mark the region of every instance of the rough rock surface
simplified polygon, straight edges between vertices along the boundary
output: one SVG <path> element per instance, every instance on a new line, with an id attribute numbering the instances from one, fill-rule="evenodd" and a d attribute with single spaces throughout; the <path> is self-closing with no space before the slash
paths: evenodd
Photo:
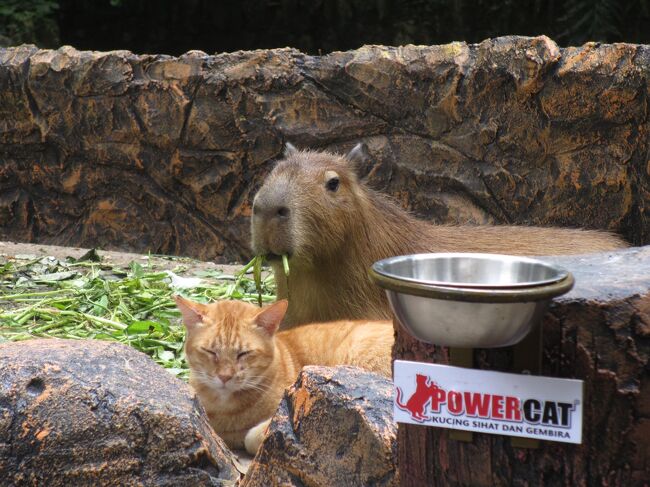
<path id="1" fill-rule="evenodd" d="M 398 435 L 399 461 L 402 486 L 436 485 L 441 486 L 471 485 L 476 486 L 512 485 L 517 486 L 564 486 L 574 485 L 647 486 L 650 476 L 650 246 L 608 253 L 580 256 L 547 258 L 569 269 L 576 277 L 576 286 L 571 292 L 555 301 L 543 321 L 543 366 L 541 375 L 585 380 L 583 445 L 576 445 L 542 441 L 537 450 L 513 449 L 507 437 L 475 433 L 472 444 L 450 440 L 446 430 L 400 424 Z M 447 363 L 449 349 L 421 344 L 411 338 L 398 326 L 396 345 L 394 352 L 396 358 Z M 496 370 L 513 370 L 513 350 L 509 349 L 475 350 L 475 367 Z"/>
<path id="2" fill-rule="evenodd" d="M 312 366 L 304 368 L 295 384 L 287 392 L 270 426 L 268 434 L 242 482 L 242 487 L 294 486 L 298 487 L 397 486 L 396 462 L 396 426 L 392 418 L 392 382 L 386 378 L 352 367 L 337 367 L 333 368 Z"/>
<path id="3" fill-rule="evenodd" d="M 457 43 L 437 46 L 367 47 L 313 57 L 288 48 L 214 55 L 193 51 L 179 57 L 132 54 L 126 51 L 81 52 L 67 46 L 55 51 L 26 46 L 0 50 L 0 239 L 166 253 L 233 260 L 248 254 L 248 220 L 251 197 L 288 139 L 297 145 L 345 151 L 358 141 L 367 141 L 374 159 L 359 170 L 372 186 L 390 194 L 419 215 L 441 222 L 468 221 L 582 226 L 618 230 L 636 244 L 650 242 L 650 183 L 648 106 L 650 46 L 590 44 L 561 49 L 548 38 L 503 37 L 472 45 Z"/>
<path id="4" fill-rule="evenodd" d="M 0 486 L 38 485 L 59 486 L 84 485 L 127 485 L 194 486 L 234 485 L 239 477 L 230 452 L 209 426 L 197 399 L 186 385 L 174 378 L 143 354 L 125 345 L 99 341 L 80 341 L 51 339 L 0 344 Z"/>

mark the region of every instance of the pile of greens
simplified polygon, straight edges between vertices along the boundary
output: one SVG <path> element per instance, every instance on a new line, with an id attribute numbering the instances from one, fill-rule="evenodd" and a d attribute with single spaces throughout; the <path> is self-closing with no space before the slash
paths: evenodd
<path id="1" fill-rule="evenodd" d="M 186 380 L 188 372 L 183 350 L 184 330 L 172 296 L 177 294 L 199 302 L 209 302 L 219 299 L 237 299 L 260 304 L 273 301 L 275 290 L 271 274 L 262 279 L 262 258 L 256 258 L 233 276 L 212 269 L 195 272 L 192 276 L 199 279 L 179 278 L 176 273 L 183 274 L 188 268 L 180 263 L 171 272 L 160 269 L 148 259 L 142 263 L 131 262 L 129 266 L 118 266 L 102 262 L 96 252 L 90 251 L 80 259 L 44 257 L 17 256 L 0 262 L 0 342 L 22 340 L 39 337 L 112 340 L 127 344 L 147 354 L 173 374 Z"/>

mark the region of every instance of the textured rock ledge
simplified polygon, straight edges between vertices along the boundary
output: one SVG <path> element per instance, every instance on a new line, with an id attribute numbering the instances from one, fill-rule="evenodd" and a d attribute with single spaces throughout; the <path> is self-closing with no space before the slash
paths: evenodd
<path id="1" fill-rule="evenodd" d="M 396 459 L 396 426 L 392 418 L 392 382 L 386 378 L 352 367 L 305 367 L 294 385 L 287 392 L 270 426 L 268 434 L 242 482 L 242 487 L 266 487 L 270 485 L 323 487 L 338 486 L 397 486 Z"/>
<path id="2" fill-rule="evenodd" d="M 125 345 L 99 341 L 81 341 L 50 339 L 0 344 L 0 485 L 24 486 L 31 485 L 65 486 L 74 485 L 147 485 L 192 486 L 235 485 L 239 477 L 230 452 L 209 426 L 202 408 L 188 386 L 174 378 L 143 354 Z"/>
<path id="3" fill-rule="evenodd" d="M 300 145 L 344 151 L 360 140 L 368 142 L 374 160 L 359 170 L 373 187 L 389 193 L 420 215 L 440 222 L 469 221 L 583 226 L 619 230 L 635 244 L 650 242 L 650 220 L 646 215 L 650 199 L 648 107 L 650 47 L 624 44 L 560 48 L 548 38 L 503 37 L 473 45 L 409 46 L 398 48 L 374 46 L 317 57 L 287 49 L 241 52 L 211 56 L 194 50 L 178 58 L 125 52 L 81 52 L 67 46 L 53 52 L 28 46 L 0 50 L 0 239 L 189 255 L 206 259 L 239 260 L 248 253 L 248 220 L 251 196 L 281 151 L 284 139 Z"/>
<path id="4" fill-rule="evenodd" d="M 525 486 L 576 485 L 646 486 L 650 461 L 650 311 L 650 246 L 614 252 L 582 256 L 545 258 L 567 267 L 576 277 L 576 286 L 571 292 L 555 301 L 543 321 L 543 360 L 542 375 L 585 380 L 583 442 L 580 446 L 542 441 L 537 450 L 513 449 L 508 437 L 475 434 L 473 443 L 453 442 L 444 430 L 406 425 L 400 425 L 398 437 L 401 486 L 421 486 L 431 482 L 443 486 L 469 485 L 482 486 L 505 485 Z M 447 363 L 447 350 L 417 343 L 399 328 L 394 353 L 397 358 Z M 513 370 L 513 355 L 510 349 L 476 350 L 474 358 L 476 367 L 495 370 Z"/>

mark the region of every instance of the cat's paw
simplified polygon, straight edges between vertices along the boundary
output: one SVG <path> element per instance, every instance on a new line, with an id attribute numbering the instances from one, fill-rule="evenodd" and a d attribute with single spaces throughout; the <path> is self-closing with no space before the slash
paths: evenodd
<path id="1" fill-rule="evenodd" d="M 244 440 L 245 448 L 248 453 L 252 455 L 255 455 L 265 436 L 267 427 L 270 423 L 271 419 L 269 419 L 262 422 L 250 429 L 247 433 Z"/>

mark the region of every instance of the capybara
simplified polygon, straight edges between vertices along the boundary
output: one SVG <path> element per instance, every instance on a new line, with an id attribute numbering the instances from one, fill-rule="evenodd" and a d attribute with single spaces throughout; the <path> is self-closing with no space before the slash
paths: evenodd
<path id="1" fill-rule="evenodd" d="M 359 180 L 355 172 L 355 164 L 369 156 L 365 144 L 358 144 L 346 157 L 327 152 L 299 150 L 288 144 L 283 159 L 278 162 L 254 198 L 252 222 L 252 249 L 258 255 L 266 255 L 271 262 L 276 277 L 278 299 L 289 298 L 289 308 L 283 327 L 312 322 L 346 319 L 384 319 L 391 316 L 384 292 L 370 281 L 367 270 L 375 261 L 392 256 L 428 252 L 479 252 L 521 255 L 552 255 L 593 253 L 625 247 L 625 242 L 617 236 L 603 231 L 559 228 L 489 225 L 440 225 L 416 219 L 384 195 L 370 189 Z M 285 280 L 281 258 L 282 254 L 289 256 L 290 278 Z"/>

